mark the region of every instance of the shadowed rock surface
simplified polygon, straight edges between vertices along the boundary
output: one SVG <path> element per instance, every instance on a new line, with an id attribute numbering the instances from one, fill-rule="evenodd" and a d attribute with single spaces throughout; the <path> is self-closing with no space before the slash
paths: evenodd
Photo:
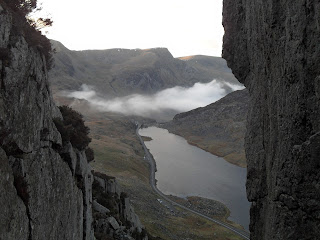
<path id="1" fill-rule="evenodd" d="M 205 107 L 198 108 L 188 112 L 177 114 L 172 121 L 159 125 L 172 132 L 185 138 L 190 143 L 210 152 L 215 155 L 223 157 L 228 161 L 239 166 L 246 167 L 246 160 L 244 150 L 244 139 L 246 128 L 246 119 L 249 102 L 249 97 L 248 92 L 245 88 L 244 90 L 236 91 L 229 94 L 220 100 Z"/>
<path id="2" fill-rule="evenodd" d="M 224 0 L 223 23 L 225 30 L 223 55 L 238 80 L 246 86 L 250 94 L 251 102 L 248 114 L 247 132 L 245 142 L 248 167 L 247 190 L 248 199 L 252 202 L 250 230 L 252 240 L 282 240 L 286 239 L 313 240 L 319 239 L 320 233 L 320 109 L 320 49 L 319 45 L 320 33 L 320 5 L 319 1 L 278 0 L 280 1 Z"/>

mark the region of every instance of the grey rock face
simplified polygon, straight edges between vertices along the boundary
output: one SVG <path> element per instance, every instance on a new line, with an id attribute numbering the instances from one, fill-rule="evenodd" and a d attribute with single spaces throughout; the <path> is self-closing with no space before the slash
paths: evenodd
<path id="1" fill-rule="evenodd" d="M 14 179 L 13 174 L 11 169 L 6 155 L 4 151 L 0 147 L 0 162 L 1 166 L 0 171 L 0 189 L 1 193 L 0 202 L 1 209 L 0 214 L 0 239 L 23 239 L 27 240 L 29 235 L 28 218 L 26 208 L 21 198 L 17 194 L 16 190 L 13 183 Z"/>
<path id="2" fill-rule="evenodd" d="M 60 135 L 55 126 L 52 119 L 61 116 L 52 99 L 47 78 L 46 63 L 43 57 L 37 49 L 29 47 L 25 39 L 13 31 L 12 18 L 9 12 L 0 10 L 0 47 L 8 50 L 9 58 L 0 60 L 1 79 L 0 84 L 0 157 L 1 164 L 0 185 L 0 212 L 1 216 L 0 239 L 72 239 L 76 240 L 83 239 L 90 240 L 94 238 L 92 225 L 91 192 L 93 178 L 84 153 L 69 147 L 66 151 L 70 158 L 71 164 L 62 159 L 59 149 L 63 148 Z"/>
<path id="3" fill-rule="evenodd" d="M 121 190 L 119 184 L 118 184 L 116 179 L 113 177 L 106 176 L 105 174 L 102 174 L 98 172 L 95 172 L 94 175 L 94 181 L 95 179 L 104 190 L 107 193 L 118 194 L 116 195 L 120 196 Z"/>
<path id="4" fill-rule="evenodd" d="M 320 5 L 319 1 L 296 1 L 282 0 L 278 1 L 224 0 L 223 22 L 225 29 L 223 56 L 239 81 L 245 84 L 249 91 L 251 98 L 251 103 L 248 115 L 246 142 L 246 153 L 248 164 L 248 173 L 247 190 L 248 198 L 252 203 L 250 228 L 252 240 L 319 239 L 320 233 L 320 101 L 320 48 L 318 43 L 320 38 Z"/>
<path id="5" fill-rule="evenodd" d="M 141 232 L 143 227 L 137 214 L 135 214 L 134 209 L 130 203 L 129 199 L 128 197 L 125 197 L 121 198 L 121 213 L 125 221 L 127 221 L 131 222 L 132 226 L 132 230 L 137 229 L 138 232 Z"/>

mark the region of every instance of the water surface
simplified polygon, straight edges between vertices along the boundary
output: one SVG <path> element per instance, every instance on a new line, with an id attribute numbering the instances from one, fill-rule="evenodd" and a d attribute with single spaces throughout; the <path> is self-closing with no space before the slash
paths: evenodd
<path id="1" fill-rule="evenodd" d="M 234 165 L 229 163 L 222 158 L 213 155 L 203 150 L 189 144 L 183 138 L 168 132 L 167 130 L 155 127 L 149 127 L 139 131 L 140 135 L 152 137 L 153 141 L 144 142 L 156 161 L 157 169 L 156 175 L 158 189 L 166 194 L 170 194 L 182 197 L 191 196 L 198 196 L 217 200 L 225 204 L 231 212 L 229 219 L 242 225 L 248 230 L 249 220 L 249 210 L 250 204 L 247 200 L 245 191 L 246 169 Z"/>

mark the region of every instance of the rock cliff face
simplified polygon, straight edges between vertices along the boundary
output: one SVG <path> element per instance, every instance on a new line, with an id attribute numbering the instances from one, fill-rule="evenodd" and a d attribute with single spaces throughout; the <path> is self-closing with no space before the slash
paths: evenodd
<path id="1" fill-rule="evenodd" d="M 31 48 L 23 37 L 14 30 L 11 13 L 3 5 L 0 9 L 0 47 L 2 52 L 7 51 L 0 59 L 1 78 L 0 87 L 0 151 L 1 171 L 0 224 L 0 239 L 87 239 L 94 239 L 92 224 L 92 213 L 91 206 L 92 198 L 91 189 L 93 178 L 84 153 L 70 147 L 64 146 L 65 154 L 71 156 L 71 165 L 62 159 L 58 150 L 63 148 L 60 135 L 53 122 L 52 118 L 61 118 L 61 114 L 54 104 L 51 95 L 47 79 L 46 63 L 44 58 L 35 47 Z"/>
<path id="2" fill-rule="evenodd" d="M 250 0 L 224 0 L 223 23 L 225 30 L 223 56 L 239 81 L 245 84 L 249 91 L 251 98 L 251 104 L 248 115 L 246 142 L 246 152 L 248 164 L 247 196 L 252 203 L 250 228 L 252 240 L 319 239 L 320 233 L 320 96 L 320 48 L 318 43 L 320 38 L 320 1 L 277 0 L 256 1 Z"/>
<path id="3" fill-rule="evenodd" d="M 16 239 L 23 240 L 50 239 L 91 240 L 95 239 L 94 224 L 97 220 L 93 218 L 93 206 L 100 215 L 99 219 L 114 224 L 113 228 L 121 229 L 108 239 L 133 239 L 133 235 L 148 240 L 145 230 L 129 202 L 129 198 L 122 194 L 121 215 L 126 223 L 131 226 L 131 231 L 121 235 L 126 228 L 122 222 L 113 220 L 107 209 L 97 203 L 93 204 L 92 193 L 92 186 L 94 179 L 91 168 L 87 160 L 85 151 L 81 151 L 72 146 L 70 142 L 63 141 L 59 132 L 54 122 L 63 117 L 53 101 L 48 82 L 47 64 L 45 58 L 40 52 L 41 45 L 31 47 L 27 42 L 28 36 L 23 37 L 22 31 L 17 30 L 11 11 L 0 1 L 0 31 L 0 192 L 0 239 L 7 240 Z M 106 191 L 111 192 L 116 191 L 117 187 L 114 181 L 109 181 Z M 105 238 L 102 232 L 101 239 Z"/>

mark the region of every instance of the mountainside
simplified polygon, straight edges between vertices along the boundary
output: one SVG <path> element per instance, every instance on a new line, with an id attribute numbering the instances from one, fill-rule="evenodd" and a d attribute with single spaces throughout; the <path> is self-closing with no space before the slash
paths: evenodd
<path id="1" fill-rule="evenodd" d="M 220 57 L 216 57 L 200 55 L 196 55 L 192 56 L 189 56 L 177 58 L 184 61 L 188 64 L 187 65 L 194 69 L 196 69 L 198 75 L 197 78 L 202 79 L 201 82 L 203 81 L 207 81 L 206 79 L 218 78 L 218 79 L 222 80 L 222 79 L 229 83 L 238 84 L 230 69 L 227 65 L 225 60 L 224 59 Z"/>
<path id="2" fill-rule="evenodd" d="M 320 135 L 320 52 L 319 41 L 320 37 L 319 18 L 320 6 L 319 1 L 278 0 L 255 1 L 249 0 L 224 0 L 223 23 L 225 30 L 223 54 L 236 77 L 248 88 L 250 95 L 250 103 L 245 144 L 248 165 L 247 186 L 248 199 L 252 202 L 250 230 L 252 240 L 315 240 L 320 238 Z"/>
<path id="3" fill-rule="evenodd" d="M 236 91 L 229 94 L 220 100 L 205 107 L 194 109 L 194 110 L 176 115 L 173 120 L 167 123 L 161 124 L 161 127 L 167 128 L 171 132 L 184 137 L 188 142 L 216 155 L 224 158 L 228 161 L 239 166 L 246 167 L 246 160 L 244 150 L 244 138 L 246 130 L 246 119 L 249 102 L 249 97 L 248 92 L 245 88 L 244 90 Z"/>
<path id="4" fill-rule="evenodd" d="M 127 49 L 94 50 L 78 51 L 72 51 L 67 49 L 60 43 L 56 41 L 52 41 L 53 45 L 57 52 L 54 56 L 55 62 L 55 66 L 49 73 L 54 92 L 65 90 L 78 90 L 82 84 L 86 84 L 95 86 L 97 91 L 102 94 L 113 97 L 126 95 L 136 93 L 150 94 L 166 88 L 178 86 L 191 86 L 197 82 L 209 82 L 215 79 L 234 84 L 239 84 L 222 58 L 215 57 L 201 56 L 177 59 L 172 56 L 168 49 L 162 48 L 148 49 L 144 50 L 138 49 L 131 50 Z"/>

